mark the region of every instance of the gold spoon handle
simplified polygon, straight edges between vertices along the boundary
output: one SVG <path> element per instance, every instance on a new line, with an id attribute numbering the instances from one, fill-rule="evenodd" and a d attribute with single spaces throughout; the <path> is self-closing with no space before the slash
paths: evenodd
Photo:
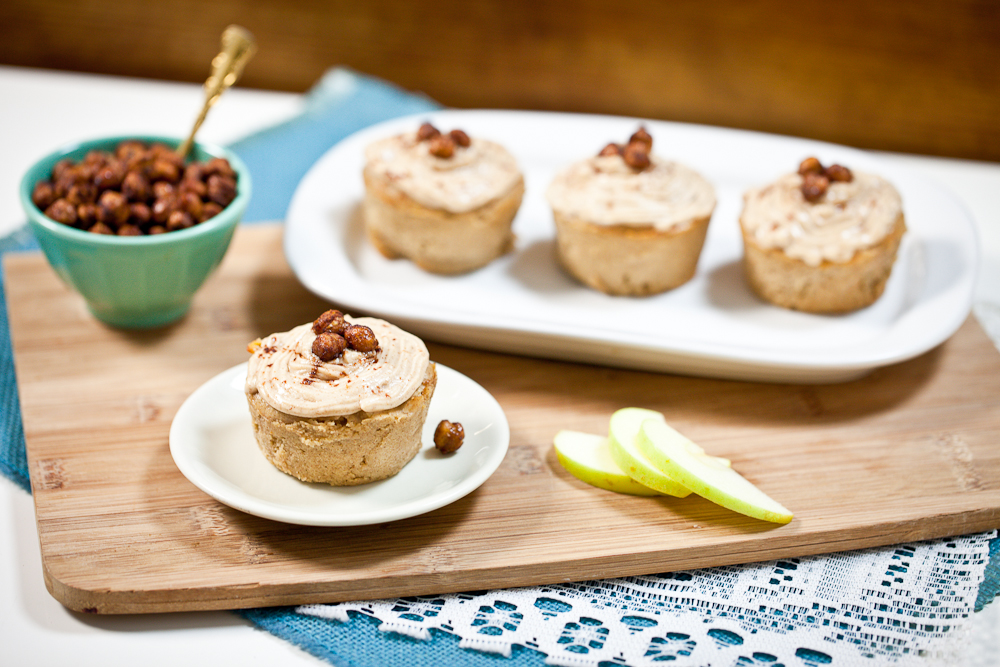
<path id="1" fill-rule="evenodd" d="M 188 137 L 176 151 L 181 157 L 185 157 L 190 150 L 196 133 L 204 121 L 210 108 L 216 103 L 223 93 L 238 80 L 247 62 L 256 51 L 255 39 L 249 31 L 239 26 L 231 25 L 224 32 L 221 39 L 222 51 L 212 60 L 212 73 L 205 83 L 205 101 Z"/>

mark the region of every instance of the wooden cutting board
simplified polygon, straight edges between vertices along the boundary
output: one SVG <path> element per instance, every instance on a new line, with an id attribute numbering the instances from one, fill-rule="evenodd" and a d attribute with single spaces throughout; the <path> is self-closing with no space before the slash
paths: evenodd
<path id="1" fill-rule="evenodd" d="M 432 358 L 478 381 L 498 399 L 511 425 L 511 447 L 501 467 L 480 489 L 460 501 L 422 516 L 380 525 L 346 528 L 301 527 L 258 518 L 217 503 L 179 473 L 168 451 L 168 429 L 178 407 L 193 390 L 219 372 L 245 360 L 247 341 L 312 319 L 328 306 L 299 285 L 283 258 L 279 227 L 242 228 L 221 267 L 198 294 L 189 316 L 174 326 L 150 332 L 123 332 L 104 327 L 88 314 L 80 298 L 63 286 L 39 254 L 8 255 L 5 259 L 7 297 L 44 572 L 50 593 L 70 609 L 100 613 L 160 612 L 343 601 L 583 580 L 793 557 L 977 532 L 1000 526 L 1000 354 L 971 318 L 949 342 L 912 361 L 876 371 L 861 380 L 833 386 L 769 385 L 682 377 L 545 361 L 429 343 Z M 676 428 L 718 455 L 797 515 L 791 524 L 777 527 L 727 511 L 695 496 L 681 500 L 628 497 L 586 486 L 562 470 L 552 451 L 552 437 L 561 428 L 602 433 L 612 412 L 627 405 L 661 410 Z"/>

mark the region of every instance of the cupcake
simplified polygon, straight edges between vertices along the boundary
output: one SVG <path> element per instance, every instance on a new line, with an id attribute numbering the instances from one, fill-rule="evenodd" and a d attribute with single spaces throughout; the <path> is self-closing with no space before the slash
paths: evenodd
<path id="1" fill-rule="evenodd" d="M 784 175 L 769 185 L 749 190 L 744 196 L 744 207 L 740 218 L 744 247 L 744 269 L 749 285 L 763 299 L 781 307 L 815 313 L 844 313 L 869 306 L 881 296 L 892 269 L 901 239 L 906 229 L 900 194 L 889 182 L 877 175 L 855 172 L 841 165 L 824 166 L 813 156 L 801 162 L 798 172 Z"/>
<path id="2" fill-rule="evenodd" d="M 245 390 L 257 443 L 267 459 L 280 470 L 306 482 L 321 482 L 337 486 L 359 485 L 391 477 L 401 470 L 420 450 L 422 430 L 436 383 L 436 371 L 422 340 L 380 319 L 348 317 L 333 309 L 314 321 L 251 343 Z"/>
<path id="3" fill-rule="evenodd" d="M 513 156 L 499 144 L 470 136 L 458 129 L 445 134 L 426 122 L 417 131 L 382 139 L 366 148 L 364 215 L 367 237 L 386 258 L 407 258 L 426 271 L 441 274 L 460 274 L 480 268 L 512 249 L 514 238 L 511 227 L 524 193 L 524 179 Z"/>
<path id="4" fill-rule="evenodd" d="M 708 181 L 690 168 L 652 154 L 652 137 L 641 127 L 625 145 L 609 144 L 596 156 L 570 165 L 555 176 L 547 191 L 547 199 L 553 211 L 557 234 L 557 256 L 565 270 L 585 285 L 608 294 L 642 296 L 655 294 L 681 286 L 694 275 L 716 201 L 714 189 Z"/>

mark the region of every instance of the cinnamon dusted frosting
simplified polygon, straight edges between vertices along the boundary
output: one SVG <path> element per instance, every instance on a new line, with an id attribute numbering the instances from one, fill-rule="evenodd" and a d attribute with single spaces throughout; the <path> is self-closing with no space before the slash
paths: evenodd
<path id="1" fill-rule="evenodd" d="M 660 231 L 682 231 L 695 220 L 710 217 L 717 201 L 712 185 L 700 175 L 686 166 L 650 155 L 650 166 L 640 171 L 633 170 L 618 155 L 593 157 L 573 164 L 555 175 L 547 191 L 547 198 L 553 209 L 564 215 L 600 225 L 622 225 L 651 226 Z"/>
<path id="2" fill-rule="evenodd" d="M 824 261 L 843 263 L 851 260 L 857 251 L 877 245 L 892 232 L 902 211 L 901 196 L 890 183 L 876 175 L 854 172 L 852 182 L 832 182 L 824 196 L 816 203 L 807 202 L 801 191 L 802 177 L 796 173 L 787 174 L 767 186 L 749 190 L 744 196 L 745 205 L 741 220 L 744 231 L 758 246 L 767 249 L 781 249 L 789 256 L 800 260 L 810 266 L 818 266 Z"/>
<path id="3" fill-rule="evenodd" d="M 260 393 L 261 397 L 276 410 L 299 417 L 313 418 L 348 415 L 362 411 L 370 413 L 391 409 L 407 401 L 423 383 L 429 360 L 429 354 L 422 340 L 380 319 L 344 317 L 349 323 L 371 327 L 379 343 L 379 351 L 367 354 L 348 348 L 342 356 L 328 362 L 322 361 L 311 352 L 315 337 L 310 323 L 299 326 L 287 332 L 273 334 L 265 339 L 249 360 L 246 385 L 247 394 Z"/>
<path id="4" fill-rule="evenodd" d="M 373 142 L 366 150 L 367 169 L 387 180 L 390 188 L 394 188 L 426 207 L 457 213 L 472 211 L 506 194 L 522 179 L 514 157 L 501 146 L 490 141 L 472 138 L 469 147 L 456 146 L 452 157 L 442 158 L 430 154 L 427 142 L 418 141 L 415 131 Z"/>

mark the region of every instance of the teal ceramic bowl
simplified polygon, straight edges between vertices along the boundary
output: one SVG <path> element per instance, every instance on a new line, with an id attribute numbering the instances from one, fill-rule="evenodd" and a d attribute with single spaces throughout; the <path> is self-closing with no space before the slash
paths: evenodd
<path id="1" fill-rule="evenodd" d="M 111 150 L 127 138 L 176 146 L 181 142 L 176 138 L 153 136 L 121 136 L 98 139 L 71 145 L 54 152 L 34 164 L 23 177 L 20 187 L 20 199 L 35 237 L 50 264 L 64 281 L 83 296 L 90 311 L 100 320 L 112 326 L 129 329 L 158 327 L 176 321 L 188 311 L 194 294 L 222 260 L 251 195 L 251 177 L 245 165 L 231 152 L 221 147 L 196 142 L 188 159 L 204 161 L 218 156 L 227 159 L 237 175 L 237 196 L 220 214 L 190 228 L 151 236 L 107 236 L 78 229 L 50 220 L 32 201 L 32 192 L 37 182 L 48 178 L 55 163 L 66 157 L 79 162 L 92 149 Z"/>

